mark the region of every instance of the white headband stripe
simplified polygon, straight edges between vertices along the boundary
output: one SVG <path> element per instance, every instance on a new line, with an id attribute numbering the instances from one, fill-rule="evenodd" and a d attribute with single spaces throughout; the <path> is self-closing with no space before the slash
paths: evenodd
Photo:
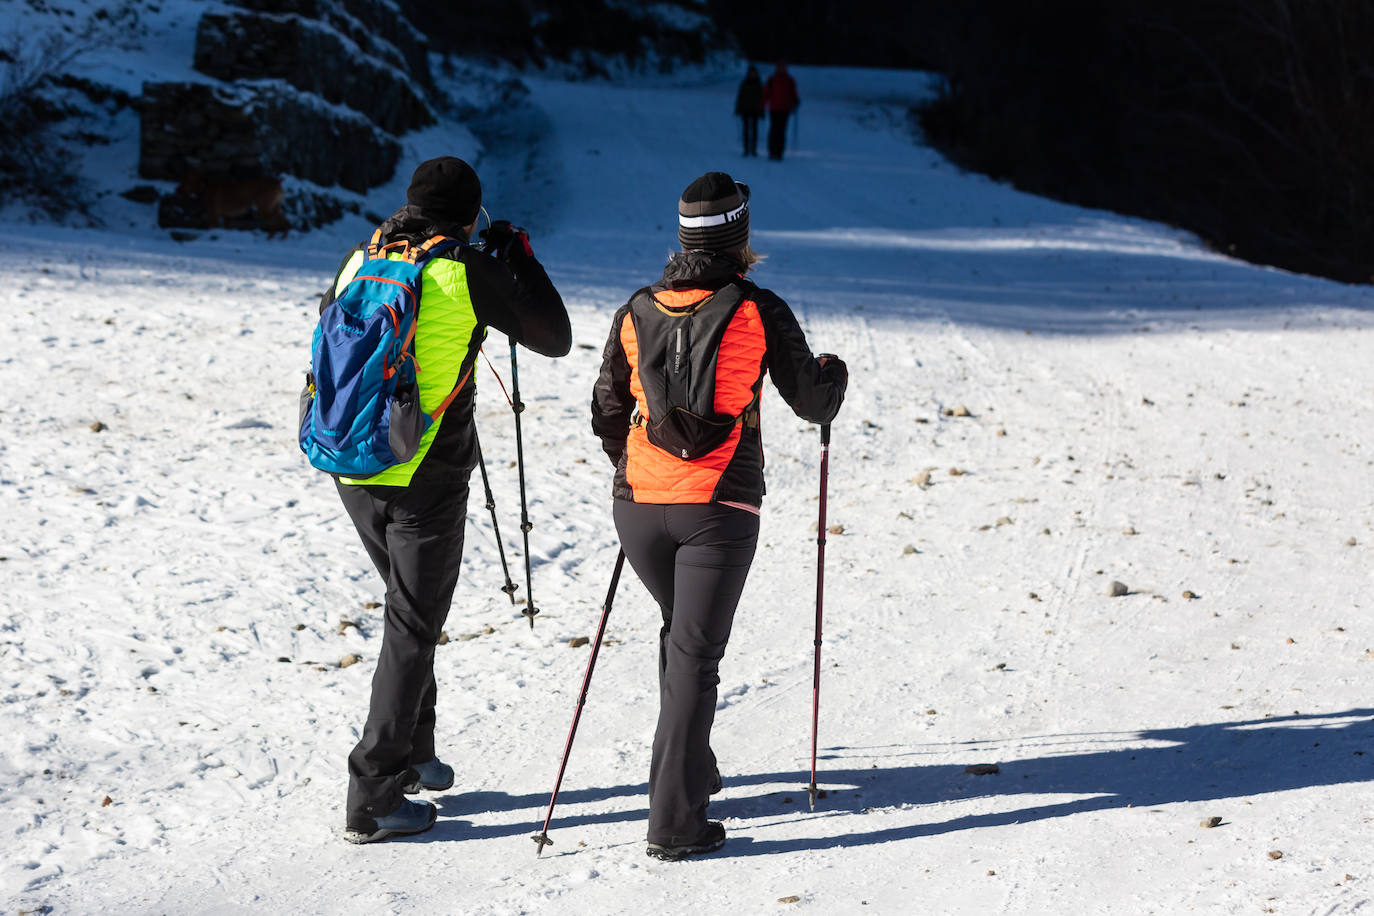
<path id="1" fill-rule="evenodd" d="M 693 217 L 679 215 L 679 223 L 682 228 L 702 228 L 723 225 L 741 218 L 749 208 L 746 200 L 737 209 L 721 214 L 708 215 Z"/>

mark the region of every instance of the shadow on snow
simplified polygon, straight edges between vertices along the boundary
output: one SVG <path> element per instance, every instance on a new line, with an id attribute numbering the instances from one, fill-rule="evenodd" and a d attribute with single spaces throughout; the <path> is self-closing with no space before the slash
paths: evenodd
<path id="1" fill-rule="evenodd" d="M 1114 747 L 996 762 L 996 747 L 975 741 L 952 748 L 957 753 L 966 746 L 968 759 L 958 764 L 906 765 L 846 769 L 833 767 L 851 749 L 837 748 L 821 759 L 817 784 L 828 793 L 813 815 L 796 814 L 784 797 L 797 807 L 806 803 L 805 771 L 726 776 L 726 797 L 713 801 L 711 816 L 746 819 L 823 820 L 829 826 L 825 836 L 756 841 L 736 828 L 726 849 L 733 855 L 757 855 L 870 845 L 979 828 L 1004 826 L 1112 809 L 1240 799 L 1277 792 L 1374 781 L 1374 708 L 1327 714 L 1303 714 L 1126 733 L 1053 736 L 1045 741 L 1075 746 L 1112 743 Z M 437 801 L 443 819 L 425 838 L 447 842 L 538 833 L 548 801 L 547 793 L 513 796 L 500 791 L 448 795 Z M 646 783 L 610 787 L 563 789 L 550 831 L 554 837 L 571 827 L 646 820 L 646 808 L 583 813 L 578 806 L 647 795 Z M 1000 810 L 876 829 L 864 829 L 864 820 L 846 819 L 899 809 L 941 805 L 970 799 L 1007 800 Z M 479 812 L 524 812 L 539 809 L 539 823 L 476 825 L 461 818 Z M 1023 807 L 1015 802 L 1022 796 L 1081 796 Z M 998 774 L 969 775 L 965 765 L 998 762 Z M 951 752 L 913 750 L 904 756 Z M 797 788 L 779 792 L 778 784 Z"/>

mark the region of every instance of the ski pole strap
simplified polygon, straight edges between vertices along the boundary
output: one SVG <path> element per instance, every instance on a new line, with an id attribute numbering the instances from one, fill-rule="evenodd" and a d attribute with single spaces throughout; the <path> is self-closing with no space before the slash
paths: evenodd
<path id="1" fill-rule="evenodd" d="M 501 377 L 488 357 L 487 358 L 483 347 L 479 351 L 495 377 L 509 405 L 514 407 L 514 403 Z"/>

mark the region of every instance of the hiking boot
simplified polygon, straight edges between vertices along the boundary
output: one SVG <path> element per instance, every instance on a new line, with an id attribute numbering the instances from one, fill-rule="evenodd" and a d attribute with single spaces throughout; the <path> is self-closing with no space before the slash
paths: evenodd
<path id="1" fill-rule="evenodd" d="M 390 814 L 374 819 L 364 818 L 350 819 L 343 836 L 346 841 L 357 844 L 364 844 L 380 841 L 390 837 L 424 832 L 434 825 L 437 817 L 437 808 L 429 802 L 403 799 L 400 805 Z"/>
<path id="2" fill-rule="evenodd" d="M 671 844 L 648 843 L 646 850 L 648 856 L 667 861 L 678 861 L 691 856 L 712 852 L 722 847 L 726 839 L 726 831 L 719 821 L 710 821 L 704 834 L 691 842 L 681 843 L 679 837 L 673 837 Z"/>
<path id="3" fill-rule="evenodd" d="M 402 791 L 406 794 L 415 794 L 423 790 L 440 791 L 450 788 L 454 783 L 454 769 L 435 758 L 424 763 L 411 765 L 408 769 L 402 785 Z"/>

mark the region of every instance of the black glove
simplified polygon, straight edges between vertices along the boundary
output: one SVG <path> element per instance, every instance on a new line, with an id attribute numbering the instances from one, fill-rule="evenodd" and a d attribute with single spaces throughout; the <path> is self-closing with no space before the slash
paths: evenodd
<path id="1" fill-rule="evenodd" d="M 820 364 L 820 368 L 823 379 L 836 385 L 843 390 L 847 389 L 848 373 L 847 366 L 842 359 L 833 354 L 820 354 L 817 358 Z"/>
<path id="2" fill-rule="evenodd" d="M 481 251 L 500 260 L 505 249 L 508 245 L 513 235 L 511 222 L 504 220 L 498 220 L 491 223 L 487 228 L 480 231 L 478 236 L 482 239 Z"/>
<path id="3" fill-rule="evenodd" d="M 508 220 L 498 220 L 491 223 L 489 227 L 480 232 L 479 237 L 483 240 L 481 251 L 512 266 L 519 261 L 533 256 L 527 231 L 520 227 L 513 226 Z"/>

